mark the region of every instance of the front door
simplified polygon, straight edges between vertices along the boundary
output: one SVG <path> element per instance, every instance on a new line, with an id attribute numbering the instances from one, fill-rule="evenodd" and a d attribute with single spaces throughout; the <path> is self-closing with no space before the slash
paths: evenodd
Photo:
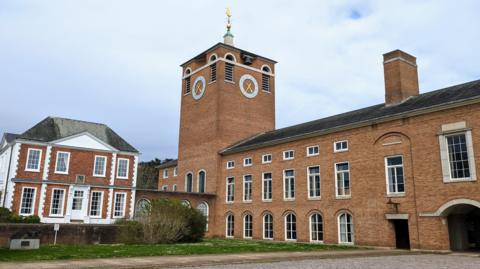
<path id="1" fill-rule="evenodd" d="M 403 249 L 410 249 L 409 231 L 408 224 L 408 220 L 393 220 L 394 225 L 395 229 L 396 247 L 396 248 Z"/>
<path id="2" fill-rule="evenodd" d="M 88 189 L 83 187 L 74 187 L 73 189 L 71 207 L 71 219 L 74 220 L 84 220 L 85 216 L 86 216 L 87 208 L 86 204 L 87 200 Z"/>

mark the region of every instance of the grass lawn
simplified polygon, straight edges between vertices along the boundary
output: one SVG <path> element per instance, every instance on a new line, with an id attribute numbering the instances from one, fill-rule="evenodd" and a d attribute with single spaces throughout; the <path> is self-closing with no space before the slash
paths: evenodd
<path id="1" fill-rule="evenodd" d="M 48 246 L 44 246 L 37 250 L 11 250 L 4 248 L 0 248 L 0 261 L 56 260 L 63 259 L 85 259 L 98 258 L 121 257 L 155 256 L 170 255 L 212 254 L 227 253 L 262 252 L 291 251 L 310 251 L 333 250 L 350 250 L 358 248 L 347 246 L 327 245 L 317 244 L 270 242 L 266 241 L 244 240 L 206 239 L 204 241 L 197 243 L 169 244 L 147 245 L 86 245 L 72 246 L 68 245 Z"/>

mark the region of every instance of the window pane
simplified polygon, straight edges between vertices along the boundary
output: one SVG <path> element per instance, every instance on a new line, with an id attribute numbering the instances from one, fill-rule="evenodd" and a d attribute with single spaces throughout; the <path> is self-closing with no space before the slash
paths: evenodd
<path id="1" fill-rule="evenodd" d="M 34 188 L 24 188 L 23 191 L 21 206 L 20 213 L 23 214 L 33 214 L 33 206 L 34 202 L 35 190 Z"/>
<path id="2" fill-rule="evenodd" d="M 54 189 L 52 193 L 52 198 L 50 214 L 53 215 L 61 215 L 63 210 L 64 190 L 62 189 Z"/>

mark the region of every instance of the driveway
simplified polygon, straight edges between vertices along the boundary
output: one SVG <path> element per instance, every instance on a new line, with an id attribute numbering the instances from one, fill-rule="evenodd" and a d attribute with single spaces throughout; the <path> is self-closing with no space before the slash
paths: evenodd
<path id="1" fill-rule="evenodd" d="M 281 269 L 285 268 L 320 269 L 471 269 L 480 269 L 480 257 L 476 256 L 429 254 L 421 255 L 409 255 L 393 256 L 371 257 L 362 257 L 334 259 L 323 259 L 280 262 L 245 264 L 238 264 L 211 266 L 207 266 L 193 267 L 199 269 L 218 269 L 222 268 L 229 269 Z M 192 269 L 191 266 L 187 268 Z"/>

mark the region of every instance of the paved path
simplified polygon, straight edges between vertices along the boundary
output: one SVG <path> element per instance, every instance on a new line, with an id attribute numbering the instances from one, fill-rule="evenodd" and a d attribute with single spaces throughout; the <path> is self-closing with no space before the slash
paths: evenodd
<path id="1" fill-rule="evenodd" d="M 412 253 L 407 251 L 393 250 L 345 250 L 343 251 L 296 252 L 253 253 L 237 254 L 195 255 L 187 256 L 166 256 L 144 257 L 79 260 L 48 261 L 38 262 L 0 262 L 0 269 L 83 269 L 90 268 L 113 269 L 142 268 L 158 268 L 209 265 L 207 266 L 223 264 L 220 268 L 226 265 L 245 263 L 258 263 L 314 259 L 361 257 L 373 257 L 389 255 L 406 255 Z"/>
<path id="2" fill-rule="evenodd" d="M 480 257 L 476 257 L 430 254 L 423 255 L 384 256 L 380 257 L 360 257 L 340 259 L 325 259 L 279 262 L 268 263 L 240 264 L 194 267 L 189 267 L 189 269 L 279 269 L 295 268 L 302 269 L 480 269 Z"/>

